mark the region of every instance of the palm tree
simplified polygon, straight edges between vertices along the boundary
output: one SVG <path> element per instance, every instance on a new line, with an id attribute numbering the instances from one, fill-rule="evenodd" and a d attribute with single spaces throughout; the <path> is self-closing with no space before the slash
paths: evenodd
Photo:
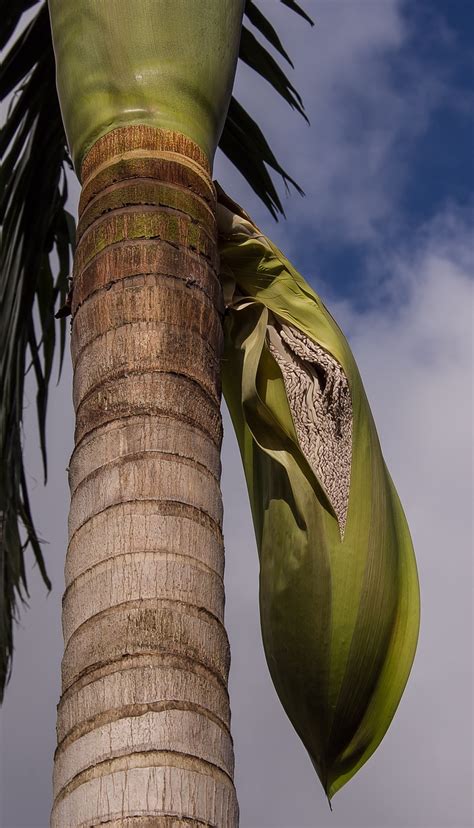
<path id="1" fill-rule="evenodd" d="M 72 312 L 73 395 L 76 414 L 75 447 L 69 470 L 71 505 L 63 616 L 64 644 L 52 825 L 211 825 L 234 826 L 238 822 L 227 684 L 229 653 L 224 625 L 222 510 L 220 488 L 220 376 L 222 299 L 217 274 L 216 198 L 210 174 L 217 142 L 275 216 L 283 210 L 266 165 L 295 184 L 277 162 L 259 128 L 231 94 L 237 53 L 303 115 L 301 100 L 270 53 L 242 23 L 243 12 L 263 38 L 289 60 L 274 29 L 252 0 L 194 3 L 141 0 L 140 4 L 50 1 L 51 24 L 44 1 L 25 30 L 14 40 L 20 17 L 39 0 L 12 0 L 5 11 L 1 46 L 13 41 L 0 74 L 1 97 L 14 93 L 0 143 L 2 157 L 0 325 L 5 344 L 0 359 L 0 554 L 1 558 L 0 693 L 7 679 L 13 647 L 13 624 L 17 602 L 27 594 L 24 552 L 30 546 L 49 586 L 39 540 L 30 509 L 22 455 L 21 422 L 25 370 L 32 366 L 37 382 L 38 423 L 46 477 L 45 423 L 48 387 L 57 337 L 62 358 L 65 345 L 65 314 Z M 72 287 L 67 298 L 70 252 L 75 243 L 74 221 L 66 210 L 67 170 L 73 162 L 82 184 Z M 309 19 L 295 1 L 282 0 L 291 10 Z M 55 274 L 49 258 L 53 250 L 58 257 Z M 59 308 L 58 333 L 52 315 Z M 55 48 L 59 98 L 55 89 Z"/>

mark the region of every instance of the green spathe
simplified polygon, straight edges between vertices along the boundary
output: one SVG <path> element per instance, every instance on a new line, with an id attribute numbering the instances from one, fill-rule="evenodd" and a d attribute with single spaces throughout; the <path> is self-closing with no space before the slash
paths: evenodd
<path id="1" fill-rule="evenodd" d="M 221 193 L 219 212 L 221 273 L 228 304 L 225 325 L 226 344 L 223 365 L 223 388 L 237 434 L 245 470 L 260 557 L 260 607 L 263 641 L 268 664 L 279 698 L 308 751 L 328 797 L 332 797 L 368 759 L 383 738 L 401 698 L 414 658 L 419 626 L 419 589 L 414 555 L 406 519 L 382 455 L 376 429 L 355 361 L 343 334 L 319 298 L 276 247 L 258 229 L 244 212 Z M 352 408 L 352 447 L 347 518 L 343 534 L 324 487 L 309 465 L 298 439 L 280 368 L 270 352 L 267 333 L 271 317 L 298 330 L 320 346 L 340 364 L 349 383 Z"/>
<path id="2" fill-rule="evenodd" d="M 58 70 L 57 83 L 63 119 L 70 148 L 77 172 L 87 151 L 98 138 L 117 127 L 140 124 L 182 133 L 197 143 L 206 154 L 211 165 L 228 109 L 238 53 L 244 4 L 243 0 L 103 0 L 77 0 L 73 4 L 61 0 L 49 0 L 52 32 Z"/>

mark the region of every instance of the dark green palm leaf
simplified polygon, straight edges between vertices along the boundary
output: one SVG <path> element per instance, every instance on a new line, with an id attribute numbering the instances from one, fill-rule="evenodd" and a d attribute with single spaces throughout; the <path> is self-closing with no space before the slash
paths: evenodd
<path id="1" fill-rule="evenodd" d="M 253 34 L 244 26 L 242 30 L 239 54 L 240 59 L 271 84 L 274 88 L 292 108 L 294 108 L 307 120 L 304 110 L 302 100 L 295 88 L 293 87 L 276 61 L 265 48 L 261 45 Z"/>
<path id="2" fill-rule="evenodd" d="M 238 169 L 256 192 L 276 220 L 279 213 L 284 213 L 278 194 L 267 168 L 269 166 L 281 175 L 286 185 L 291 184 L 300 194 L 304 194 L 300 187 L 285 171 L 280 165 L 271 150 L 262 132 L 256 123 L 236 100 L 232 97 L 224 130 L 219 145 L 221 149 Z"/>
<path id="3" fill-rule="evenodd" d="M 61 365 L 65 340 L 65 319 L 62 313 L 56 330 L 55 313 L 65 302 L 70 261 L 74 240 L 74 220 L 65 208 L 67 196 L 66 167 L 71 166 L 56 92 L 54 58 L 47 5 L 39 0 L 0 0 L 0 12 L 2 16 L 1 47 L 11 45 L 0 71 L 0 100 L 10 99 L 7 120 L 0 133 L 0 213 L 1 235 L 0 268 L 0 332 L 3 345 L 0 360 L 0 702 L 9 672 L 13 647 L 13 626 L 19 603 L 28 595 L 24 553 L 31 546 L 45 583 L 49 586 L 39 538 L 33 523 L 23 462 L 22 417 L 25 372 L 31 369 L 36 380 L 38 425 L 46 480 L 46 447 L 45 436 L 48 389 L 58 337 Z M 282 176 L 285 185 L 291 184 L 300 192 L 300 188 L 278 163 L 260 129 L 239 103 L 233 99 L 221 139 L 220 146 L 276 218 L 283 209 L 268 168 Z M 301 99 L 275 60 L 250 31 L 244 28 L 240 57 L 272 85 L 287 102 L 305 117 Z M 250 23 L 272 48 L 292 65 L 274 28 L 254 3 L 248 0 L 245 12 Z M 15 33 L 24 13 L 36 5 L 39 9 L 27 27 L 15 38 Z M 294 11 L 309 20 L 297 3 L 281 1 Z M 54 274 L 50 258 L 54 252 Z"/>
<path id="4" fill-rule="evenodd" d="M 252 0 L 247 0 L 245 8 L 245 14 L 251 23 L 263 36 L 287 61 L 293 68 L 293 63 L 284 48 L 277 33 L 272 25 L 265 17 Z"/>
<path id="5" fill-rule="evenodd" d="M 38 14 L 19 38 L 7 56 L 0 73 L 0 93 L 2 99 L 15 90 L 6 123 L 0 135 L 1 171 L 0 219 L 2 228 L 2 242 L 0 256 L 0 328 L 3 346 L 0 356 L 0 638 L 0 699 L 8 673 L 13 646 L 13 621 L 17 613 L 17 600 L 27 595 L 24 553 L 26 546 L 31 546 L 44 580 L 49 587 L 39 539 L 33 525 L 22 454 L 22 417 L 25 368 L 32 364 L 37 384 L 37 407 L 40 438 L 46 478 L 45 423 L 48 387 L 56 338 L 54 319 L 55 306 L 65 298 L 72 239 L 64 208 L 67 194 L 64 171 L 67 155 L 55 87 L 55 69 L 46 7 L 42 6 Z M 23 12 L 32 3 L 13 4 L 8 24 L 13 32 Z M 50 254 L 56 248 L 60 265 L 54 277 L 50 265 Z M 64 342 L 64 322 L 59 337 Z"/>
<path id="6" fill-rule="evenodd" d="M 283 4 L 299 15 L 308 22 L 311 26 L 314 25 L 312 20 L 302 8 L 293 0 L 280 0 Z"/>
<path id="7" fill-rule="evenodd" d="M 0 48 L 3 49 L 10 39 L 23 13 L 33 6 L 37 4 L 40 0 L 1 0 L 0 5 L 0 13 L 2 21 L 2 26 L 0 32 Z"/>

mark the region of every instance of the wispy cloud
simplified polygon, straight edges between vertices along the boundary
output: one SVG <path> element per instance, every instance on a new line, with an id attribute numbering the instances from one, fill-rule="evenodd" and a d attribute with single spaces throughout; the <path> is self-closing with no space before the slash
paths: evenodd
<path id="1" fill-rule="evenodd" d="M 290 221 L 278 228 L 277 235 L 291 239 L 294 225 L 315 228 L 326 239 L 343 239 L 347 242 L 374 244 L 387 228 L 400 220 L 400 202 L 407 179 L 411 175 L 410 152 L 428 127 L 432 113 L 446 97 L 447 80 L 441 67 L 428 67 L 412 50 L 413 22 L 405 17 L 401 0 L 355 3 L 349 0 L 337 2 L 318 2 L 315 30 L 303 24 L 288 26 L 288 12 L 275 7 L 272 19 L 276 20 L 295 64 L 294 83 L 303 96 L 312 128 L 304 128 L 296 114 L 291 115 L 286 105 L 269 92 L 263 81 L 259 83 L 244 66 L 239 68 L 236 90 L 263 125 L 279 158 L 285 159 L 290 171 L 306 190 L 306 200 L 293 195 L 287 205 Z M 230 185 L 246 192 L 226 164 L 219 161 L 218 171 Z M 270 226 L 264 211 L 257 207 L 257 219 Z"/>

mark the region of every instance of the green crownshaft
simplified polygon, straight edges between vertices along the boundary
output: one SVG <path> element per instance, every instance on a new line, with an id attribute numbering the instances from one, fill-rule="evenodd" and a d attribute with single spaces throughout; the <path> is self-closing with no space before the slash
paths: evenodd
<path id="1" fill-rule="evenodd" d="M 94 142 L 114 128 L 136 124 L 151 126 L 184 134 L 198 144 L 212 162 L 228 109 L 238 54 L 244 5 L 243 0 L 163 0 L 143 0 L 137 5 L 126 0 L 78 0 L 73 4 L 58 0 L 49 0 L 53 40 L 58 70 L 57 83 L 63 119 L 73 160 L 79 172 L 85 155 Z"/>

